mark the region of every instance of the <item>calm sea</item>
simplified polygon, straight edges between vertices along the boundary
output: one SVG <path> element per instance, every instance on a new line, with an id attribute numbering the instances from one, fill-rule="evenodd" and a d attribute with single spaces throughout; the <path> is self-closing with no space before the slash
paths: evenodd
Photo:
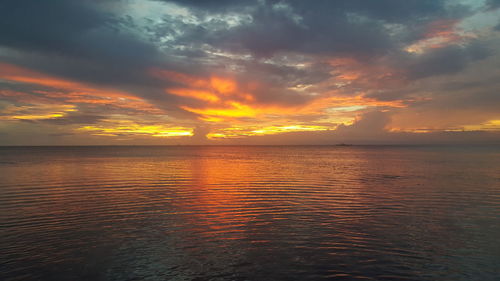
<path id="1" fill-rule="evenodd" d="M 0 147 L 0 280 L 353 280 L 482 280 L 500 280 L 500 147 L 460 147 L 322 146 L 115 147 Z"/>

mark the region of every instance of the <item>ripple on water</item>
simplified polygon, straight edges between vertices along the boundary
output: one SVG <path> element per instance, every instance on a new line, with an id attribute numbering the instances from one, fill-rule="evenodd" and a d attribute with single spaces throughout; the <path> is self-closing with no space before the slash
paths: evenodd
<path id="1" fill-rule="evenodd" d="M 499 274 L 500 253 L 497 240 L 500 235 L 500 185 L 498 179 L 500 157 L 499 150 L 446 150 L 418 148 L 336 147 L 128 147 L 112 149 L 83 147 L 73 148 L 24 148 L 0 149 L 0 274 L 4 280 L 316 280 L 324 279 L 359 280 L 494 280 Z"/>

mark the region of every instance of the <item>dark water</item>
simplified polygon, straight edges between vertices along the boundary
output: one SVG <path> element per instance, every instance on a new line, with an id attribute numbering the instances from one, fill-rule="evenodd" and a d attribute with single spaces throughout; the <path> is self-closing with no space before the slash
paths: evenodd
<path id="1" fill-rule="evenodd" d="M 356 280 L 500 280 L 500 147 L 324 147 L 104 147 L 0 148 L 0 280 Z"/>

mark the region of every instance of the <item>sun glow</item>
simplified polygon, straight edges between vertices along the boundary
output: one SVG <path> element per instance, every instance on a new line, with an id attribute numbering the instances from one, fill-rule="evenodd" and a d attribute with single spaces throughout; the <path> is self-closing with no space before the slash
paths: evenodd
<path id="1" fill-rule="evenodd" d="M 113 121 L 109 120 L 102 124 L 89 126 L 85 126 L 78 128 L 78 131 L 84 131 L 89 132 L 94 135 L 121 136 L 126 135 L 131 136 L 135 135 L 140 136 L 165 137 L 178 137 L 193 136 L 193 129 L 182 127 L 172 127 L 160 125 L 144 125 L 125 120 Z"/>
<path id="2" fill-rule="evenodd" d="M 500 131 L 500 119 L 495 119 L 497 120 L 490 120 L 486 122 L 480 123 L 482 124 L 472 125 L 465 125 L 463 129 L 467 131 L 481 130 L 490 131 Z"/>
<path id="3" fill-rule="evenodd" d="M 271 87 L 255 81 L 245 83 L 226 77 L 211 75 L 207 77 L 199 77 L 171 71 L 154 68 L 150 70 L 151 75 L 162 80 L 177 84 L 179 87 L 167 87 L 165 93 L 189 99 L 181 100 L 178 107 L 188 112 L 195 114 L 199 120 L 212 123 L 231 122 L 243 123 L 254 122 L 258 119 L 262 122 L 287 119 L 287 117 L 323 114 L 330 114 L 333 108 L 354 108 L 358 109 L 370 107 L 407 107 L 400 101 L 380 101 L 371 98 L 365 97 L 365 93 L 354 93 L 350 95 L 339 94 L 334 91 L 324 91 L 310 95 L 301 102 L 296 104 L 269 103 L 258 98 L 268 91 Z M 341 81 L 368 80 L 366 76 L 373 72 L 379 73 L 375 78 L 382 78 L 386 80 L 386 76 L 392 76 L 390 70 L 384 69 L 383 75 L 373 69 L 366 69 L 356 60 L 344 58 L 346 59 L 336 59 L 330 62 L 342 71 L 342 75 L 334 75 L 335 82 Z M 220 134 L 213 132 L 213 136 Z"/>
<path id="4" fill-rule="evenodd" d="M 201 115 L 205 117 L 228 117 L 232 118 L 247 117 L 255 117 L 259 111 L 258 109 L 249 106 L 238 102 L 233 101 L 228 103 L 228 108 L 213 108 L 199 109 L 186 106 L 180 107 L 188 111 Z"/>
<path id="5" fill-rule="evenodd" d="M 208 139 L 211 139 L 242 138 L 240 137 L 254 136 L 271 135 L 276 134 L 292 132 L 317 131 L 325 131 L 333 128 L 325 126 L 305 125 L 288 125 L 286 126 L 273 126 L 257 127 L 253 126 L 247 127 L 233 127 L 221 129 L 207 135 Z"/>

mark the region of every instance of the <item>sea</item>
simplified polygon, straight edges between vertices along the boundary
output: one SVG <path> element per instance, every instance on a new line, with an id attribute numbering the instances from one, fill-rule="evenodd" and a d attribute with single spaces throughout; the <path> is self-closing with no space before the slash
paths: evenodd
<path id="1" fill-rule="evenodd" d="M 82 146 L 74 147 L 0 147 L 0 280 L 292 280 L 403 280 L 500 281 L 500 146 Z"/>

